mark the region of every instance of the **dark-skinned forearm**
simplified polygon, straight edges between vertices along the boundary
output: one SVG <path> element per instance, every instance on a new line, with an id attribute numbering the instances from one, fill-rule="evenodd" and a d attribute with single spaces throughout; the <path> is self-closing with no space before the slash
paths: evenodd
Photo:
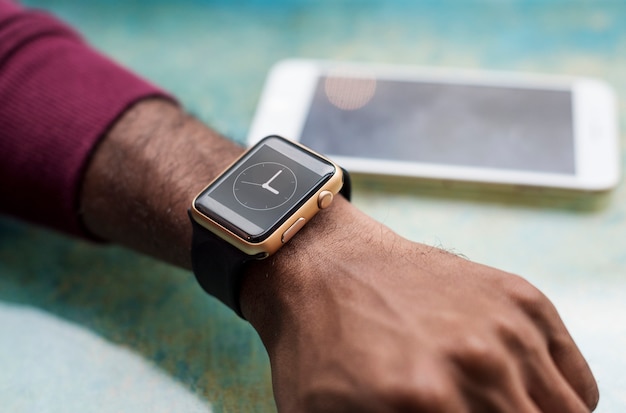
<path id="1" fill-rule="evenodd" d="M 86 172 L 81 197 L 81 212 L 83 221 L 89 231 L 97 237 L 123 245 L 154 257 L 185 268 L 191 268 L 189 252 L 190 248 L 191 230 L 187 214 L 192 198 L 242 152 L 242 148 L 221 136 L 168 101 L 153 99 L 139 102 L 122 115 L 95 150 Z"/>

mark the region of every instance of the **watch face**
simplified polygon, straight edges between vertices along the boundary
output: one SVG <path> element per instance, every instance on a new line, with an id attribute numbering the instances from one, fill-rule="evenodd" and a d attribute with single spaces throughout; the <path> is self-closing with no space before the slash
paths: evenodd
<path id="1" fill-rule="evenodd" d="M 198 196 L 195 202 L 195 208 L 233 233 L 250 242 L 262 242 L 329 180 L 335 172 L 334 164 L 288 141 L 278 137 L 268 137 L 257 144 Z"/>
<path id="2" fill-rule="evenodd" d="M 236 200 L 242 205 L 253 210 L 267 210 L 279 207 L 289 201 L 293 196 L 297 188 L 297 178 L 293 171 L 288 167 L 278 162 L 261 162 L 248 167 L 238 175 L 233 184 L 233 193 Z"/>

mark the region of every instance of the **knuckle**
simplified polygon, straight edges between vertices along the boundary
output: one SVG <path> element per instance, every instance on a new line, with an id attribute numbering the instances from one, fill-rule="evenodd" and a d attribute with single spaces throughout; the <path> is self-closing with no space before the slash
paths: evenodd
<path id="1" fill-rule="evenodd" d="M 415 357 L 409 356 L 402 365 L 398 365 L 392 370 L 379 371 L 369 392 L 379 404 L 372 402 L 367 405 L 385 406 L 375 411 L 447 413 L 463 413 L 459 409 L 459 389 L 455 377 L 451 373 L 448 361 L 442 354 L 430 353 Z"/>
<path id="2" fill-rule="evenodd" d="M 496 340 L 482 336 L 476 334 L 472 335 L 467 335 L 456 343 L 456 349 L 452 354 L 452 360 L 458 368 L 467 376 L 471 377 L 474 381 L 478 381 L 482 383 L 488 383 L 497 382 L 508 373 L 509 367 L 506 354 L 501 343 Z"/>
<path id="3" fill-rule="evenodd" d="M 398 411 L 448 412 L 452 412 L 451 400 L 456 391 L 449 381 L 435 375 L 431 375 L 425 374 L 417 380 L 403 383 L 397 383 L 391 387 L 384 389 L 383 397 L 386 405 L 391 406 Z"/>
<path id="4" fill-rule="evenodd" d="M 509 292 L 512 299 L 515 302 L 523 309 L 532 314 L 545 312 L 552 307 L 550 302 L 546 296 L 542 292 L 527 281 L 518 277 L 514 283 L 510 287 Z"/>
<path id="5" fill-rule="evenodd" d="M 457 341 L 457 350 L 454 354 L 459 362 L 472 363 L 476 361 L 480 362 L 492 360 L 495 356 L 491 343 L 482 335 L 476 334 L 467 334 Z"/>
<path id="6" fill-rule="evenodd" d="M 538 331 L 529 324 L 528 321 L 520 317 L 508 316 L 501 315 L 495 317 L 493 321 L 493 328 L 495 333 L 507 350 L 517 355 L 524 355 L 525 357 L 537 355 L 542 350 L 547 350 L 545 343 L 540 337 Z"/>
<path id="7" fill-rule="evenodd" d="M 506 284 L 505 291 L 510 301 L 517 306 L 518 309 L 522 311 L 524 315 L 540 326 L 544 326 L 552 325 L 558 317 L 557 310 L 549 299 L 537 288 L 529 282 L 522 278 L 515 276 Z"/>

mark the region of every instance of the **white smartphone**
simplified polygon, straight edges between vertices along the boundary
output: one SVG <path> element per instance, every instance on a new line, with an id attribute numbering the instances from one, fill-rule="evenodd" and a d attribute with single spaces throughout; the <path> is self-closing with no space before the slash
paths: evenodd
<path id="1" fill-rule="evenodd" d="M 597 79 L 536 75 L 517 73 L 472 71 L 304 60 L 286 60 L 275 65 L 269 74 L 247 139 L 251 145 L 267 135 L 276 134 L 298 141 L 330 157 L 352 173 L 399 176 L 596 191 L 608 190 L 618 183 L 620 176 L 618 129 L 615 94 L 607 84 Z"/>

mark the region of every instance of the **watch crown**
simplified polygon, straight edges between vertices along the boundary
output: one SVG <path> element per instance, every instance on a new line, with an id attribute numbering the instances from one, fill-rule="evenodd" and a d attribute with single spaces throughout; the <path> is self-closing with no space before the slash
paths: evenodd
<path id="1" fill-rule="evenodd" d="M 332 202 L 334 197 L 333 193 L 329 191 L 325 190 L 320 193 L 318 197 L 318 206 L 320 209 L 324 209 L 331 205 Z"/>

